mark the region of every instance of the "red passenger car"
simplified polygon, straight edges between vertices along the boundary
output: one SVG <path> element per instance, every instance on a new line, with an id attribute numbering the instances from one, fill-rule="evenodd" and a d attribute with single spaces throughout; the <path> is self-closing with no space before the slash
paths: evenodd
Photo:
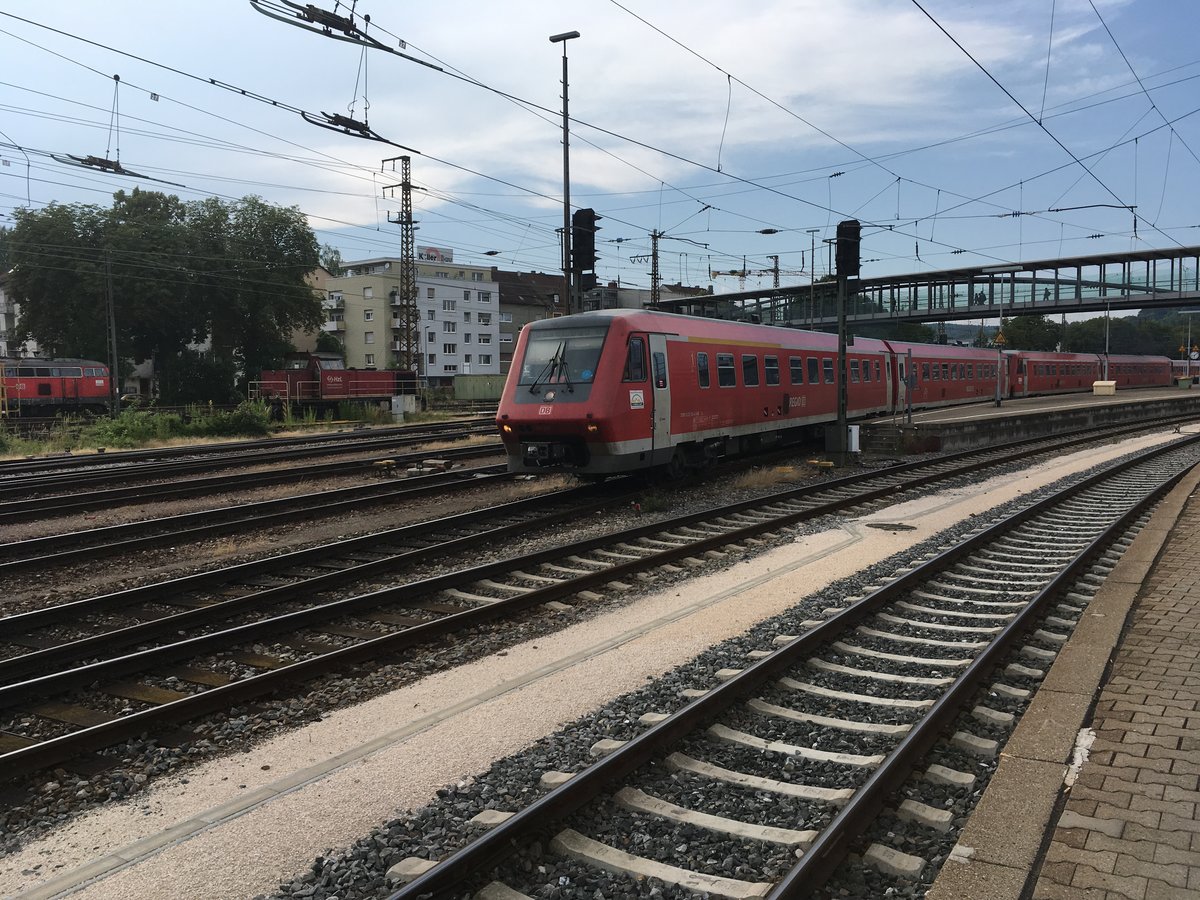
<path id="1" fill-rule="evenodd" d="M 760 447 L 798 440 L 837 419 L 837 338 L 828 334 L 645 311 L 610 310 L 537 321 L 522 330 L 496 416 L 512 471 L 559 469 L 598 476 L 660 466 L 679 471 Z M 903 411 L 910 401 L 914 409 L 987 401 L 999 394 L 1005 397 L 1089 389 L 1100 373 L 1100 358 L 1090 354 L 1043 354 L 859 339 L 848 347 L 847 412 L 852 417 Z M 1110 376 L 1122 387 L 1170 383 L 1170 363 L 1166 358 L 1110 357 Z"/>
<path id="2" fill-rule="evenodd" d="M 10 415 L 49 416 L 62 412 L 90 412 L 101 413 L 108 410 L 111 398 L 111 385 L 108 366 L 96 361 L 80 359 L 59 359 L 30 357 L 0 359 L 0 377 Z"/>

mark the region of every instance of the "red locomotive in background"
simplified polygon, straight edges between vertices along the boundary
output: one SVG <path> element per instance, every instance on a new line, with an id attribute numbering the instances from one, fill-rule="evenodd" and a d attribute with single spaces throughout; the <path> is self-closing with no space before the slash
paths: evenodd
<path id="1" fill-rule="evenodd" d="M 288 355 L 284 369 L 263 371 L 259 381 L 250 384 L 249 399 L 270 400 L 276 397 L 292 407 L 329 408 L 343 401 L 372 402 L 388 402 L 393 395 L 415 393 L 416 379 L 411 372 L 402 371 L 346 368 L 343 357 L 335 353 L 314 352 Z"/>
<path id="2" fill-rule="evenodd" d="M 0 358 L 0 383 L 9 415 L 30 416 L 51 416 L 61 412 L 88 412 L 103 413 L 109 409 L 111 397 L 111 384 L 108 365 L 93 360 L 28 357 L 24 358 Z"/>
<path id="3" fill-rule="evenodd" d="M 556 469 L 597 476 L 661 466 L 680 472 L 722 457 L 801 439 L 837 417 L 837 337 L 829 334 L 647 311 L 609 310 L 535 321 L 521 331 L 496 417 L 512 471 Z M 1051 353 L 994 350 L 857 338 L 847 350 L 849 414 L 853 417 L 904 411 L 908 405 L 924 408 L 989 400 L 998 393 L 1007 398 L 1088 390 L 1105 372 L 1104 358 L 1095 354 Z M 1121 387 L 1171 384 L 1171 363 L 1166 357 L 1109 356 L 1106 374 Z"/>

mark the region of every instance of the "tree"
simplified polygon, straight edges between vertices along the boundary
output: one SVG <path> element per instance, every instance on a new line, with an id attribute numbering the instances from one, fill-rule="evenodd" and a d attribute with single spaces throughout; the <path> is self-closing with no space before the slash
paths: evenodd
<path id="1" fill-rule="evenodd" d="M 1008 350 L 1053 351 L 1058 348 L 1061 337 L 1061 327 L 1051 322 L 1044 316 L 1021 315 L 1002 319 L 1001 330 L 1004 337 L 1004 347 Z"/>
<path id="2" fill-rule="evenodd" d="M 333 277 L 339 277 L 342 273 L 342 257 L 340 251 L 332 245 L 327 243 L 321 245 L 320 256 L 321 264 Z"/>
<path id="3" fill-rule="evenodd" d="M 10 288 L 21 309 L 18 333 L 33 337 L 56 354 L 107 359 L 105 297 L 111 277 L 119 354 L 137 359 L 154 358 L 164 371 L 172 370 L 171 360 L 178 360 L 184 370 L 196 362 L 181 358 L 186 347 L 211 340 L 213 370 L 227 373 L 237 368 L 245 378 L 282 359 L 294 329 L 315 327 L 322 319 L 319 297 L 304 280 L 320 260 L 315 237 L 298 208 L 280 209 L 254 196 L 228 204 L 216 199 L 185 203 L 175 196 L 137 190 L 115 194 L 111 207 L 54 204 L 37 212 L 19 208 L 8 243 L 13 270 Z"/>

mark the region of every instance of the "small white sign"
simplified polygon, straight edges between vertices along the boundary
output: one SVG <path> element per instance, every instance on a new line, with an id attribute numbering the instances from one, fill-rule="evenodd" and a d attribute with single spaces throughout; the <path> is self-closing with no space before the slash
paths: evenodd
<path id="1" fill-rule="evenodd" d="M 630 409 L 644 409 L 645 405 L 644 393 L 643 390 L 630 390 Z"/>

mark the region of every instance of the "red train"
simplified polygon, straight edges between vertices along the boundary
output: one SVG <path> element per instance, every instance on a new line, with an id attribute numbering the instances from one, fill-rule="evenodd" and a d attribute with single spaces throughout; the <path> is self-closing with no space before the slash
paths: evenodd
<path id="1" fill-rule="evenodd" d="M 9 415 L 51 416 L 61 412 L 89 412 L 102 413 L 108 410 L 111 399 L 111 384 L 108 365 L 93 360 L 26 357 L 28 358 L 0 358 L 0 380 Z"/>
<path id="2" fill-rule="evenodd" d="M 403 371 L 346 368 L 342 355 L 334 353 L 315 352 L 289 355 L 282 370 L 262 371 L 259 381 L 250 383 L 249 399 L 270 400 L 277 396 L 286 403 L 296 406 L 330 407 L 341 401 L 384 402 L 398 394 L 415 392 L 416 381 L 412 373 Z"/>
<path id="3" fill-rule="evenodd" d="M 715 459 L 801 438 L 837 416 L 837 339 L 834 335 L 654 312 L 610 310 L 536 321 L 522 329 L 496 417 L 512 471 L 556 469 L 598 476 L 664 465 L 677 471 L 700 466 Z M 1103 358 L 1093 354 L 1010 352 L 857 338 L 848 350 L 848 406 L 851 417 L 904 411 L 910 390 L 914 409 L 982 401 L 996 396 L 997 379 L 1004 397 L 1089 390 L 1104 372 Z M 1167 357 L 1109 357 L 1108 376 L 1120 386 L 1169 385 L 1172 367 Z"/>

